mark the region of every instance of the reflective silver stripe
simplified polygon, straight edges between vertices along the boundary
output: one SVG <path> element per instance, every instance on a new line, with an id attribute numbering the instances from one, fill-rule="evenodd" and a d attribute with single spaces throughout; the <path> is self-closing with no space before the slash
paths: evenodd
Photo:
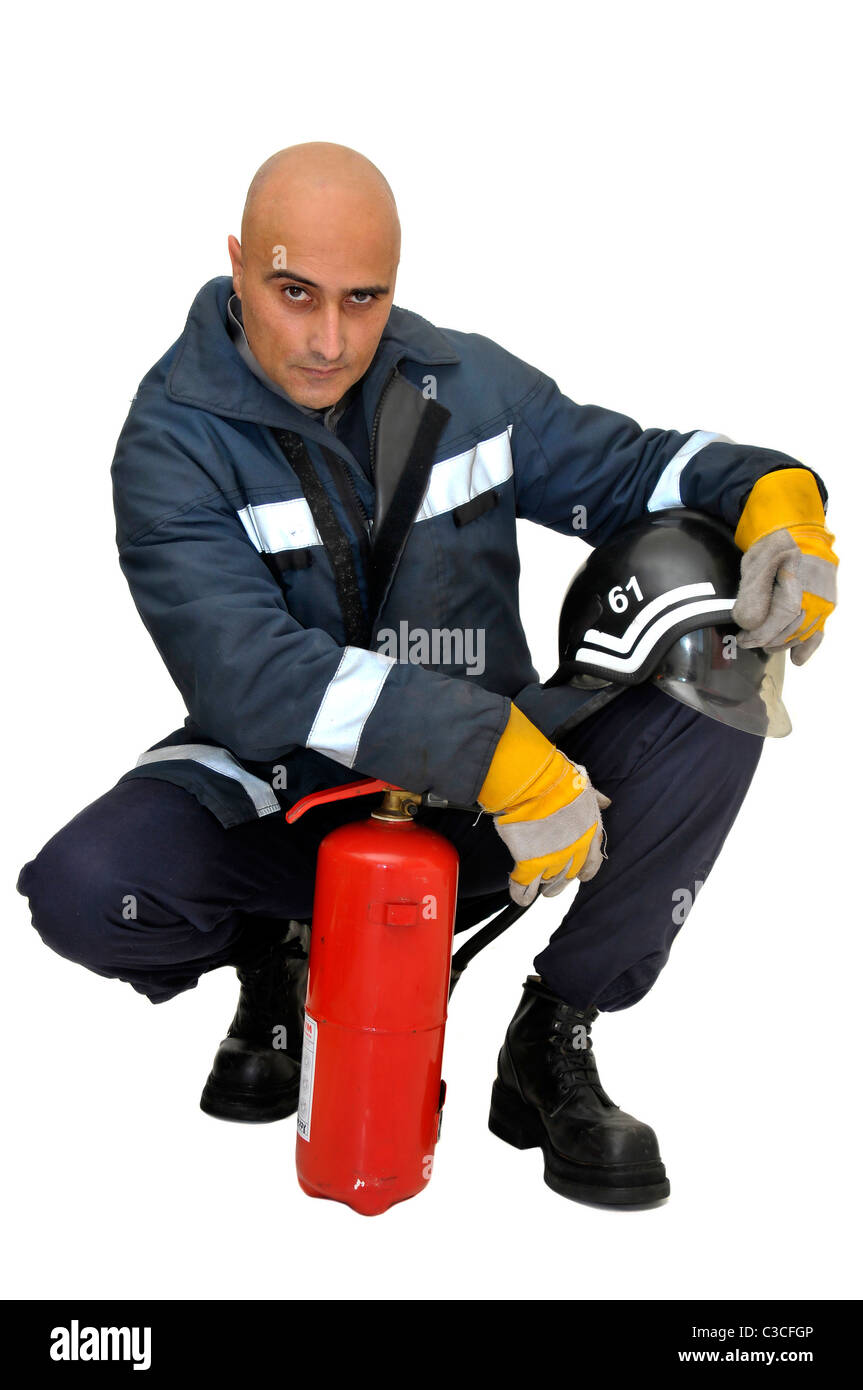
<path id="1" fill-rule="evenodd" d="M 683 470 L 695 454 L 710 443 L 719 441 L 733 443 L 727 436 L 714 432 L 696 431 L 668 463 L 659 478 L 647 504 L 647 511 L 653 511 L 682 506 L 680 487 L 680 478 Z"/>
<path id="2" fill-rule="evenodd" d="M 505 431 L 493 438 L 482 441 L 463 453 L 433 465 L 424 497 L 415 519 L 421 521 L 452 510 L 507 480 L 514 473 L 509 440 L 513 426 L 509 425 Z M 305 498 L 247 506 L 237 513 L 252 543 L 259 552 L 273 553 L 323 544 Z"/>
<path id="3" fill-rule="evenodd" d="M 577 650 L 575 660 L 599 668 L 624 673 L 636 671 L 656 641 L 682 618 L 696 617 L 700 614 L 712 613 L 718 610 L 729 611 L 737 600 L 733 598 L 722 599 L 714 598 L 683 605 L 660 617 L 643 636 L 629 657 L 616 656 L 594 649 L 583 647 Z"/>
<path id="4" fill-rule="evenodd" d="M 327 756 L 349 768 L 353 767 L 364 726 L 375 706 L 385 681 L 397 663 L 394 658 L 363 649 L 346 646 L 338 667 L 326 690 L 306 741 L 306 746 Z"/>
<path id="5" fill-rule="evenodd" d="M 513 427 L 510 423 L 505 431 L 494 437 L 480 442 L 465 452 L 440 461 L 433 466 L 424 497 L 415 519 L 421 521 L 450 511 L 507 480 L 514 472 L 509 438 Z"/>
<path id="6" fill-rule="evenodd" d="M 299 498 L 253 506 L 250 505 L 239 511 L 238 515 L 252 543 L 259 552 L 272 554 L 291 549 L 299 549 L 322 544 L 321 538 L 316 527 L 307 500 Z"/>
<path id="7" fill-rule="evenodd" d="M 214 746 L 199 744 L 180 744 L 152 750 L 144 753 L 138 758 L 136 767 L 165 761 L 178 760 L 197 762 L 222 775 L 237 781 L 243 788 L 255 806 L 258 816 L 263 816 L 280 810 L 279 803 L 270 785 L 248 772 L 227 749 Z"/>
<path id="8" fill-rule="evenodd" d="M 710 581 L 679 586 L 666 592 L 650 602 L 633 619 L 620 637 L 595 629 L 590 629 L 585 632 L 582 640 L 621 654 L 626 653 L 647 625 L 663 610 L 680 601 L 715 594 L 715 588 Z"/>

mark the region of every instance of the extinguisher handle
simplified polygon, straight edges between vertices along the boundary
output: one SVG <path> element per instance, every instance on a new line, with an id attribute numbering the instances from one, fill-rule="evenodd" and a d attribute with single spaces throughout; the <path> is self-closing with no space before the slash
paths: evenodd
<path id="1" fill-rule="evenodd" d="M 388 790 L 404 790 L 396 785 L 380 779 L 363 778 L 357 781 L 313 793 L 297 801 L 286 813 L 286 822 L 293 823 L 314 806 L 362 795 L 366 795 Z M 424 792 L 422 796 L 422 805 L 430 809 L 447 809 L 475 813 L 478 817 L 485 813 L 482 807 L 477 802 L 470 805 L 449 801 L 430 792 Z"/>
<path id="2" fill-rule="evenodd" d="M 292 823 L 299 819 L 305 812 L 315 806 L 348 798 L 354 796 L 370 794 L 394 788 L 394 784 L 377 779 L 364 779 L 310 794 L 296 802 L 286 813 L 286 822 Z"/>

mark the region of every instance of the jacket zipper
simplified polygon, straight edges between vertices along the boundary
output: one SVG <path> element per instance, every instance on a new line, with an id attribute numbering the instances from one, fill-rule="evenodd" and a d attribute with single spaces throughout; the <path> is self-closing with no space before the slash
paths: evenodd
<path id="1" fill-rule="evenodd" d="M 365 557 L 369 555 L 371 541 L 371 519 L 354 480 L 350 468 L 345 460 L 331 449 L 323 446 L 324 458 L 341 499 L 350 519 L 353 531 L 360 543 Z"/>
<path id="2" fill-rule="evenodd" d="M 370 440 L 370 465 L 373 485 L 375 483 L 376 465 L 375 445 L 379 421 L 385 396 L 388 390 L 398 375 L 398 367 L 394 366 L 391 370 L 390 375 L 383 387 L 374 418 Z"/>
<path id="3" fill-rule="evenodd" d="M 340 459 L 344 476 L 346 477 L 352 494 L 356 502 L 358 511 L 364 520 L 366 533 L 370 536 L 371 532 L 371 518 L 355 482 L 350 469 L 345 461 Z"/>
<path id="4" fill-rule="evenodd" d="M 374 486 L 375 480 L 375 447 L 379 421 L 385 397 L 389 388 L 398 375 L 398 369 L 396 365 L 391 370 L 389 376 L 382 389 L 373 421 L 369 445 L 371 480 Z M 352 494 L 356 502 L 359 514 L 363 519 L 366 537 L 370 542 L 372 538 L 373 519 L 368 511 L 356 485 L 350 469 L 344 460 L 340 460 L 342 467 L 343 474 L 349 485 Z"/>

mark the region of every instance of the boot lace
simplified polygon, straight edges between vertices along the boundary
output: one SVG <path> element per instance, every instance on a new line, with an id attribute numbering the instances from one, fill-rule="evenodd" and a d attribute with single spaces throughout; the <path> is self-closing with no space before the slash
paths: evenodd
<path id="1" fill-rule="evenodd" d="M 599 1013 L 596 1008 L 581 1010 L 565 1005 L 556 1008 L 549 1035 L 552 1057 L 550 1070 L 557 1079 L 562 1094 L 567 1094 L 579 1087 L 590 1086 L 602 1088 L 593 1051 L 593 1044 L 589 1029 Z"/>

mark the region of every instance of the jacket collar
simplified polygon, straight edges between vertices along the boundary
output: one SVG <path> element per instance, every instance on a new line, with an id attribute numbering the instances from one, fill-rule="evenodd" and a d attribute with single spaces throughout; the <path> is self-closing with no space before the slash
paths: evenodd
<path id="1" fill-rule="evenodd" d="M 231 419 L 238 419 L 270 426 L 295 427 L 304 417 L 294 404 L 270 391 L 246 365 L 231 338 L 227 318 L 227 305 L 233 291 L 231 276 L 218 277 L 205 284 L 194 300 L 167 379 L 166 390 L 170 399 Z M 417 314 L 393 305 L 374 358 L 363 379 L 376 375 L 384 362 L 394 364 L 405 358 L 423 364 L 457 363 L 460 359 L 451 340 L 442 331 Z"/>

